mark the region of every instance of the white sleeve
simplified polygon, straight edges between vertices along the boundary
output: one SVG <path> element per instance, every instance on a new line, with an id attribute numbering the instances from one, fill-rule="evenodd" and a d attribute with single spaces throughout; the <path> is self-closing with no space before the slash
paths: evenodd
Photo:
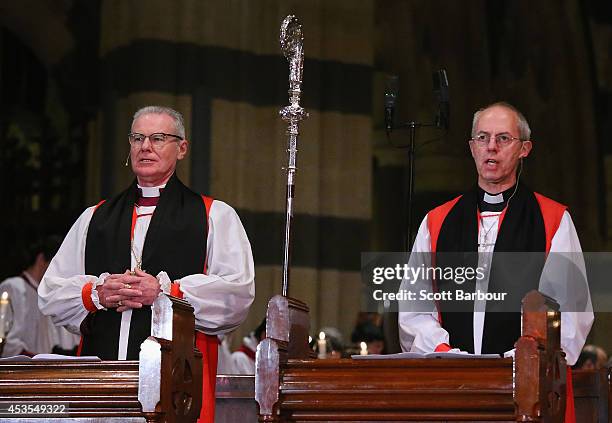
<path id="1" fill-rule="evenodd" d="M 82 320 L 87 316 L 88 312 L 83 303 L 81 294 L 83 286 L 88 282 L 98 282 L 98 277 L 85 274 L 85 249 L 88 226 L 95 210 L 95 205 L 85 210 L 73 225 L 64 240 L 57 253 L 52 260 L 38 288 L 38 304 L 42 313 L 49 316 L 55 325 L 64 326 L 73 333 L 79 333 Z"/>
<path id="2" fill-rule="evenodd" d="M 398 314 L 399 324 L 399 336 L 402 350 L 423 353 L 433 352 L 439 344 L 449 344 L 449 335 L 447 331 L 442 328 L 438 320 L 438 313 L 435 308 L 430 312 L 418 312 L 402 311 L 402 307 L 405 311 L 408 308 L 400 306 L 400 310 Z M 412 249 L 412 253 L 409 262 L 409 267 L 417 267 L 421 265 L 430 266 L 432 262 L 426 263 L 419 263 L 426 258 L 430 258 L 428 254 L 417 254 L 419 253 L 431 253 L 431 239 L 427 223 L 427 215 L 423 220 L 420 226 Z M 406 280 L 403 280 L 400 289 L 404 289 Z"/>
<path id="3" fill-rule="evenodd" d="M 207 242 L 207 256 L 208 270 L 207 274 L 197 274 L 185 276 L 178 281 L 185 299 L 193 306 L 196 319 L 196 328 L 208 334 L 219 334 L 231 331 L 241 324 L 246 317 L 255 294 L 254 273 L 254 264 L 250 244 L 241 222 L 234 209 L 225 203 L 215 200 L 209 213 L 209 222 Z"/>
<path id="4" fill-rule="evenodd" d="M 540 291 L 558 301 L 562 310 L 561 317 L 561 346 L 566 354 L 567 363 L 572 366 L 577 360 L 593 323 L 594 317 L 586 273 L 585 263 L 577 233 L 569 213 L 565 211 L 560 224 L 551 242 L 551 248 L 540 279 Z"/>
<path id="5" fill-rule="evenodd" d="M 0 284 L 0 292 L 7 292 L 13 312 L 12 326 L 6 336 L 5 343 L 2 353 L 2 357 L 8 357 L 18 355 L 24 350 L 28 350 L 34 353 L 39 353 L 33 350 L 32 346 L 28 346 L 24 335 L 26 335 L 28 330 L 32 330 L 32 327 L 28 328 L 27 307 L 25 300 L 25 293 L 26 283 L 20 278 L 15 277 L 8 279 Z"/>
<path id="6" fill-rule="evenodd" d="M 251 375 L 255 375 L 255 362 L 248 357 L 247 355 L 240 351 L 235 351 L 237 352 L 232 353 L 231 358 L 233 369 L 235 374 Z"/>
<path id="7" fill-rule="evenodd" d="M 220 341 L 218 348 L 217 374 L 234 374 L 232 362 L 232 354 L 229 347 L 229 343 L 226 335 L 219 335 Z"/>

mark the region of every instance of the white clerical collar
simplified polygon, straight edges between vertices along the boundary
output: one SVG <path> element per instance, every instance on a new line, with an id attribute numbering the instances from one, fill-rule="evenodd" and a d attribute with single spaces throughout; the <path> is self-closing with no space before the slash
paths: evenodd
<path id="1" fill-rule="evenodd" d="M 489 194 L 485 191 L 483 201 L 490 204 L 496 204 L 503 203 L 504 201 L 503 194 L 501 193 L 495 195 L 491 195 Z"/>
<path id="2" fill-rule="evenodd" d="M 138 188 L 140 189 L 142 193 L 142 197 L 159 197 L 160 195 L 160 189 L 161 189 L 165 188 L 166 184 L 160 185 L 161 186 L 149 187 L 143 187 L 137 184 Z"/>

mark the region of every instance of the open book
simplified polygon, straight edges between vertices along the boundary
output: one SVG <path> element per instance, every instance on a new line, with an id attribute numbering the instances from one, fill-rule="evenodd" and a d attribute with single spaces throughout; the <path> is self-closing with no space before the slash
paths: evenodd
<path id="1" fill-rule="evenodd" d="M 465 359 L 500 358 L 500 354 L 475 354 L 452 352 L 434 352 L 425 354 L 414 352 L 401 352 L 403 353 L 387 354 L 354 355 L 351 356 L 352 359 L 365 360 L 378 360 L 401 359 L 421 359 L 425 358 L 430 359 L 440 358 Z"/>
<path id="2" fill-rule="evenodd" d="M 3 358 L 0 358 L 0 361 L 19 361 L 42 360 L 65 360 L 88 361 L 101 361 L 100 357 L 94 356 L 73 356 L 54 354 L 38 354 L 32 357 L 24 355 L 20 355 Z"/>

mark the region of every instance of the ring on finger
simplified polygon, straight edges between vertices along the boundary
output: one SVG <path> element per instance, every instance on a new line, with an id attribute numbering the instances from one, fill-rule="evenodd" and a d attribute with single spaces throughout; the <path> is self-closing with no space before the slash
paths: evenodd
<path id="1" fill-rule="evenodd" d="M 120 307 L 124 304 L 122 304 L 122 300 L 119 300 L 117 304 L 118 304 L 119 308 Z"/>
<path id="2" fill-rule="evenodd" d="M 131 289 L 131 285 L 129 284 L 124 284 L 124 288 L 127 289 Z"/>

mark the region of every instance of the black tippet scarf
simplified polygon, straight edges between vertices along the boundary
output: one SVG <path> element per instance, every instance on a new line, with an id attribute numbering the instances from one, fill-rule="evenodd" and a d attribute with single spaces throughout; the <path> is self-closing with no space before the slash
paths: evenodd
<path id="1" fill-rule="evenodd" d="M 488 287 L 489 293 L 504 292 L 508 293 L 503 306 L 498 303 L 487 302 L 482 344 L 482 353 L 501 353 L 511 350 L 520 335 L 521 321 L 520 306 L 523 296 L 532 289 L 537 289 L 545 258 L 546 239 L 544 222 L 539 204 L 533 192 L 520 183 L 517 190 L 511 199 L 497 236 L 494 252 L 541 252 L 542 254 L 493 255 Z M 478 198 L 478 190 L 475 188 L 462 196 L 449 212 L 441 226 L 436 248 L 437 253 L 459 253 L 436 255 L 436 265 L 441 267 L 478 266 L 478 222 L 477 218 Z M 450 346 L 474 353 L 473 334 L 473 311 L 474 301 L 461 303 L 442 301 L 440 305 L 442 325 L 450 334 Z M 475 282 L 458 285 L 452 281 L 440 281 L 437 286 L 439 291 L 460 289 L 474 293 Z"/>
<path id="2" fill-rule="evenodd" d="M 188 189 L 174 174 L 162 192 L 149 226 L 143 248 L 142 267 L 148 273 L 155 276 L 161 271 L 166 271 L 171 281 L 187 275 L 202 273 L 206 257 L 207 225 L 205 206 L 201 196 Z M 94 213 L 88 228 L 85 253 L 85 268 L 86 274 L 97 276 L 105 272 L 113 273 L 122 273 L 131 268 L 130 234 L 131 230 L 132 214 L 137 193 L 136 180 L 128 189 L 112 199 L 103 203 Z M 100 310 L 89 315 L 81 326 L 83 334 L 82 355 L 96 355 L 105 360 L 117 360 L 121 314 L 113 310 L 104 311 Z M 130 326 L 127 359 L 131 360 L 138 359 L 140 345 L 150 334 L 151 306 L 144 306 L 140 309 L 133 309 Z"/>

